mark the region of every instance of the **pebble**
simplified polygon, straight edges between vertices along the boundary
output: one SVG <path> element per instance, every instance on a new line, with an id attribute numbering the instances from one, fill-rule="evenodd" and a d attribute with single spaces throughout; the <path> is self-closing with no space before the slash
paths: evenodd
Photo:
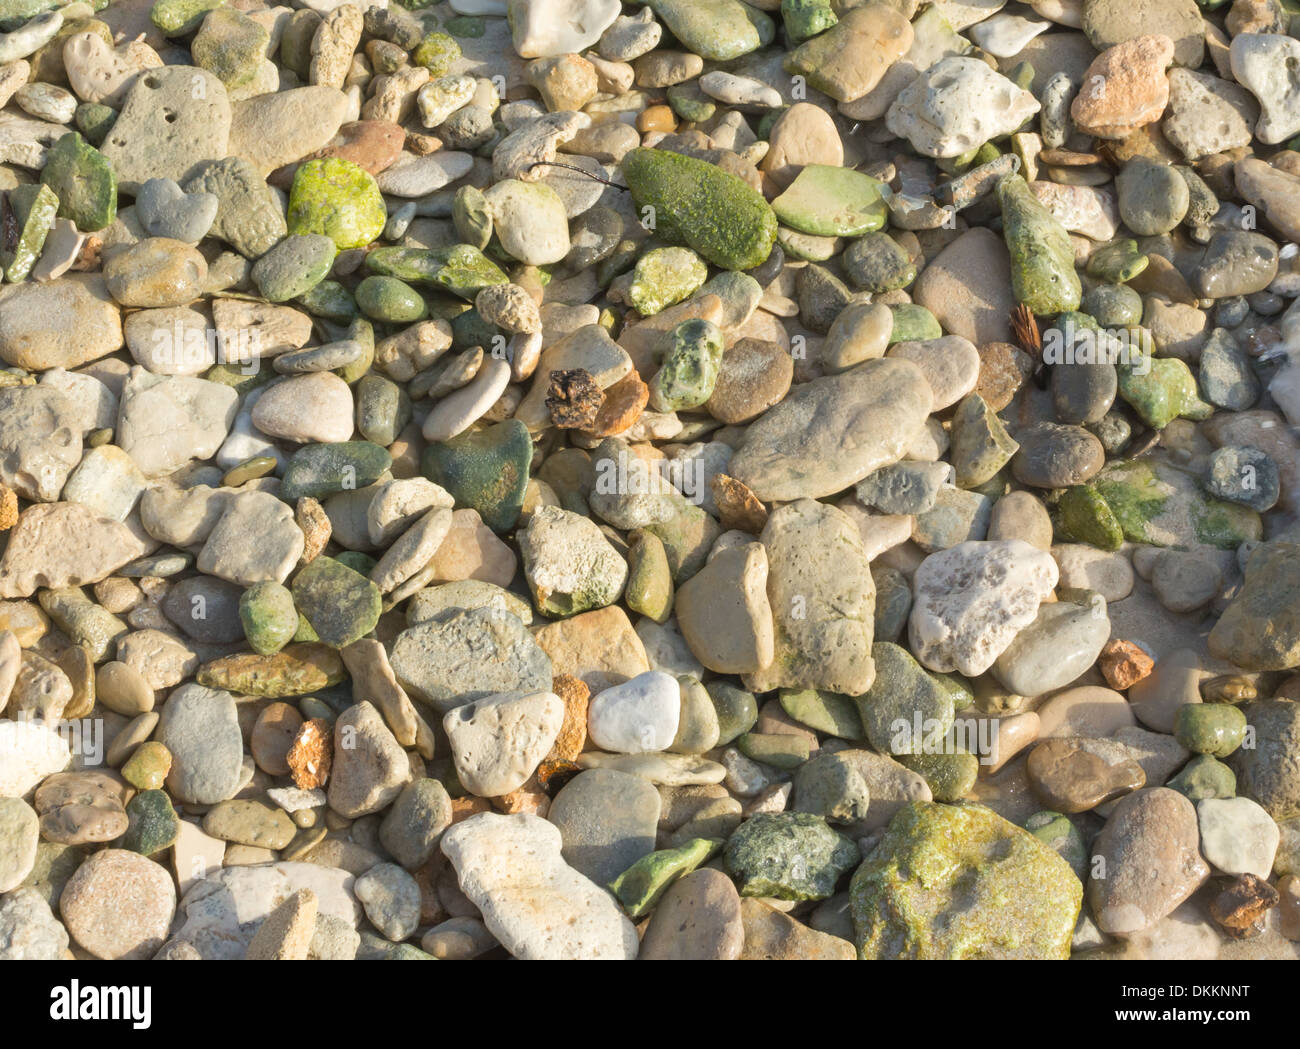
<path id="1" fill-rule="evenodd" d="M 150 958 L 166 939 L 177 905 L 176 892 L 169 875 L 160 866 L 133 852 L 110 848 L 94 854 L 81 865 L 66 885 L 60 897 L 60 913 L 71 937 L 84 949 L 97 958 L 136 960 Z"/>
<path id="2" fill-rule="evenodd" d="M 1195 802 L 1201 838 L 1201 848 L 1206 860 L 1219 872 L 1232 875 L 1250 874 L 1266 880 L 1271 874 L 1280 838 L 1277 825 L 1265 810 L 1248 798 L 1204 798 Z"/>

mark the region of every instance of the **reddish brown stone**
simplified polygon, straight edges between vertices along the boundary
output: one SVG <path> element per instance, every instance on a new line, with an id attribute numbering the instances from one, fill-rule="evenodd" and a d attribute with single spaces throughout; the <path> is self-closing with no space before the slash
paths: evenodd
<path id="1" fill-rule="evenodd" d="M 735 529 L 758 536 L 767 522 L 768 512 L 765 506 L 749 488 L 741 482 L 727 475 L 719 473 L 710 481 L 710 488 L 719 511 L 719 518 L 724 529 Z"/>
<path id="2" fill-rule="evenodd" d="M 585 434 L 592 437 L 616 436 L 628 430 L 639 418 L 647 405 L 649 390 L 635 370 L 603 391 L 604 400 L 591 425 L 584 430 Z"/>
<path id="3" fill-rule="evenodd" d="M 593 425 L 604 402 L 604 395 L 589 372 L 581 368 L 551 371 L 546 404 L 555 426 L 564 429 L 585 429 Z"/>
<path id="4" fill-rule="evenodd" d="M 582 751 L 585 744 L 588 706 L 590 691 L 583 681 L 569 674 L 556 674 L 552 682 L 552 691 L 565 703 L 565 714 L 560 731 L 553 746 L 547 756 L 550 761 L 574 761 Z"/>
<path id="5" fill-rule="evenodd" d="M 328 780 L 332 762 L 333 729 L 325 719 L 312 719 L 303 723 L 287 753 L 285 760 L 296 787 L 306 790 L 324 787 Z"/>
<path id="6" fill-rule="evenodd" d="M 1247 873 L 1238 877 L 1210 902 L 1210 912 L 1215 921 L 1220 924 L 1231 937 L 1241 939 L 1253 937 L 1263 931 L 1265 913 L 1280 902 L 1279 892 L 1266 881 L 1253 874 Z"/>
<path id="7" fill-rule="evenodd" d="M 1098 658 L 1099 667 L 1109 686 L 1114 689 L 1120 691 L 1127 689 L 1150 674 L 1154 666 L 1154 661 L 1141 647 L 1130 641 L 1114 639 L 1104 646 Z"/>

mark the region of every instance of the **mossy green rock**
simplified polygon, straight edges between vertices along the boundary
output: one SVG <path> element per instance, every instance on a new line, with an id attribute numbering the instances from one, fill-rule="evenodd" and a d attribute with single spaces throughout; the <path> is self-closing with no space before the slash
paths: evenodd
<path id="1" fill-rule="evenodd" d="M 458 507 L 470 507 L 477 510 L 484 523 L 495 532 L 503 533 L 515 527 L 522 509 L 533 451 L 531 436 L 526 426 L 519 420 L 511 419 L 484 429 L 466 432 L 446 441 L 433 443 L 424 452 L 421 465 L 424 476 L 442 487 L 453 496 Z"/>
<path id="2" fill-rule="evenodd" d="M 720 679 L 714 679 L 705 685 L 717 713 L 719 728 L 718 746 L 726 746 L 754 726 L 758 715 L 757 702 L 753 694 Z"/>
<path id="3" fill-rule="evenodd" d="M 433 32 L 426 35 L 411 55 L 413 65 L 426 67 L 430 71 L 431 79 L 436 79 L 446 75 L 454 64 L 462 56 L 462 50 L 454 38 L 446 33 Z"/>
<path id="4" fill-rule="evenodd" d="M 412 417 L 412 408 L 409 395 L 403 387 L 384 376 L 372 372 L 362 377 L 356 388 L 356 409 L 357 428 L 365 439 L 385 447 L 391 446 Z"/>
<path id="5" fill-rule="evenodd" d="M 172 763 L 172 757 L 167 747 L 160 742 L 151 740 L 138 745 L 119 771 L 124 779 L 139 790 L 152 790 L 162 788 Z"/>
<path id="6" fill-rule="evenodd" d="M 117 208 L 117 191 L 116 180 L 110 162 L 77 132 L 71 132 L 61 137 L 50 151 L 40 181 L 52 190 L 59 200 L 58 216 L 69 219 L 83 232 L 94 232 L 105 228 L 115 220 Z"/>
<path id="7" fill-rule="evenodd" d="M 838 20 L 828 0 L 782 0 L 780 8 L 788 42 L 798 44 L 822 32 L 836 24 Z"/>
<path id="8" fill-rule="evenodd" d="M 351 292 L 339 282 L 332 280 L 323 280 L 297 298 L 298 305 L 311 314 L 336 323 L 347 324 L 356 318 L 358 310 Z"/>
<path id="9" fill-rule="evenodd" d="M 1148 256 L 1142 252 L 1136 240 L 1130 239 L 1123 239 L 1101 246 L 1090 255 L 1085 268 L 1088 275 L 1101 280 L 1122 284 L 1133 279 L 1146 269 L 1149 264 Z"/>
<path id="10" fill-rule="evenodd" d="M 151 789 L 140 792 L 127 803 L 128 828 L 122 840 L 121 847 L 150 857 L 173 845 L 179 833 L 179 820 L 168 794 L 163 789 Z"/>
<path id="11" fill-rule="evenodd" d="M 724 843 L 719 838 L 695 838 L 676 848 L 654 851 L 644 856 L 609 884 L 609 888 L 633 920 L 639 919 L 651 910 L 670 885 L 711 858 Z"/>
<path id="12" fill-rule="evenodd" d="M 935 801 L 953 802 L 967 795 L 974 788 L 979 769 L 979 759 L 973 754 L 962 752 L 902 755 L 897 760 L 907 768 L 924 777 Z"/>
<path id="13" fill-rule="evenodd" d="M 46 185 L 25 184 L 8 191 L 8 203 L 18 231 L 18 238 L 12 250 L 0 250 L 0 268 L 3 272 L 3 278 L 12 283 L 25 281 L 39 258 L 47 236 L 55 220 L 59 206 L 58 196 Z"/>
<path id="14" fill-rule="evenodd" d="M 649 383 L 651 406 L 658 411 L 668 412 L 699 407 L 711 396 L 718 378 L 725 345 L 723 332 L 712 322 L 698 318 L 685 321 L 673 329 L 669 335 L 661 366 Z"/>
<path id="15" fill-rule="evenodd" d="M 250 84 L 256 78 L 270 40 L 267 30 L 259 23 L 243 13 L 226 8 L 218 8 L 207 15 L 190 46 L 195 65 L 213 73 L 231 90 Z"/>
<path id="16" fill-rule="evenodd" d="M 725 62 L 753 51 L 772 42 L 775 37 L 775 24 L 769 16 L 734 0 L 648 0 L 648 5 L 685 48 L 709 61 Z"/>
<path id="17" fill-rule="evenodd" d="M 382 195 L 374 178 L 360 166 L 340 158 L 325 158 L 306 161 L 297 170 L 290 191 L 287 219 L 289 234 L 317 233 L 328 236 L 339 250 L 365 247 L 381 235 L 388 216 Z"/>
<path id="18" fill-rule="evenodd" d="M 1230 767 L 1209 754 L 1200 754 L 1190 760 L 1179 773 L 1170 779 L 1165 786 L 1177 791 L 1194 803 L 1206 799 L 1229 799 L 1236 796 L 1236 775 Z"/>
<path id="19" fill-rule="evenodd" d="M 628 291 L 628 301 L 642 316 L 650 316 L 691 296 L 707 279 L 708 267 L 695 252 L 687 248 L 670 247 L 654 249 L 645 253 L 637 262 Z"/>
<path id="20" fill-rule="evenodd" d="M 1065 491 L 1057 505 L 1061 527 L 1070 540 L 1091 545 L 1103 550 L 1116 551 L 1123 545 L 1124 533 L 1119 521 L 1107 502 L 1093 486 L 1084 484 L 1072 487 Z"/>
<path id="21" fill-rule="evenodd" d="M 1246 715 L 1237 707 L 1225 704 L 1192 703 L 1179 707 L 1175 719 L 1174 733 L 1177 740 L 1193 753 L 1209 755 L 1215 757 L 1227 757 L 1241 745 L 1247 722 Z"/>
<path id="22" fill-rule="evenodd" d="M 727 841 L 724 852 L 726 866 L 737 882 L 740 896 L 772 897 L 784 900 L 810 900 L 823 899 L 833 894 L 840 877 L 857 863 L 860 855 L 855 843 L 830 828 L 825 819 L 809 813 L 785 812 L 755 815 L 740 826 Z"/>
<path id="23" fill-rule="evenodd" d="M 363 575 L 337 560 L 327 556 L 318 556 L 294 576 L 292 584 L 292 596 L 300 614 L 307 619 L 323 644 L 343 648 L 373 631 L 381 612 L 382 596 L 378 586 Z"/>
<path id="24" fill-rule="evenodd" d="M 485 287 L 509 282 L 506 274 L 479 250 L 468 244 L 458 244 L 447 248 L 431 249 L 392 247 L 380 248 L 368 255 L 367 264 L 372 273 L 396 277 L 410 283 L 430 285 L 471 301 Z"/>
<path id="25" fill-rule="evenodd" d="M 888 642 L 879 642 L 872 645 L 872 657 L 877 671 L 871 688 L 856 699 L 859 713 L 867 738 L 876 749 L 887 754 L 913 754 L 931 751 L 940 746 L 954 722 L 955 708 L 951 691 L 940 684 L 901 646 Z"/>
<path id="26" fill-rule="evenodd" d="M 251 272 L 251 277 L 264 298 L 273 303 L 283 302 L 306 295 L 322 281 L 329 272 L 336 255 L 335 243 L 328 237 L 321 234 L 288 235 L 254 263 Z"/>
<path id="27" fill-rule="evenodd" d="M 907 802 L 891 820 L 883 838 L 854 874 L 848 895 L 861 959 L 1067 959 L 1082 900 L 1082 883 L 1061 857 L 1031 834 L 982 806 Z"/>
<path id="28" fill-rule="evenodd" d="M 1204 493 L 1194 476 L 1159 461 L 1128 460 L 1111 463 L 1092 479 L 1091 483 L 1115 515 L 1126 539 L 1134 543 L 1189 548 L 1208 546 L 1234 551 L 1244 541 L 1261 539 L 1262 527 L 1259 515 L 1249 508 L 1213 498 Z"/>
<path id="29" fill-rule="evenodd" d="M 789 716 L 815 730 L 841 739 L 858 740 L 864 739 L 865 735 L 855 702 L 842 694 L 823 690 L 784 688 L 779 691 L 779 701 L 782 708 Z"/>
<path id="30" fill-rule="evenodd" d="M 997 195 L 1002 211 L 1004 238 L 1011 258 L 1012 287 L 1015 298 L 1035 314 L 1052 315 L 1078 308 L 1082 294 L 1081 282 L 1074 266 L 1074 251 L 1067 231 L 1035 197 L 1024 179 L 1018 175 L 1008 175 L 998 182 Z"/>
<path id="31" fill-rule="evenodd" d="M 341 491 L 363 488 L 377 481 L 392 465 L 392 457 L 385 448 L 368 441 L 350 441 L 307 445 L 295 453 L 289 462 L 282 477 L 281 496 L 286 501 L 295 501 L 304 495 L 318 499 Z"/>
<path id="32" fill-rule="evenodd" d="M 117 118 L 117 112 L 101 103 L 81 103 L 77 108 L 74 115 L 74 123 L 90 144 L 96 147 L 102 145 Z"/>
<path id="33" fill-rule="evenodd" d="M 217 658 L 201 666 L 196 675 L 198 682 L 206 687 L 222 689 L 243 695 L 279 698 L 312 694 L 344 681 L 347 677 L 342 660 L 337 651 L 322 644 L 296 642 L 271 655 L 239 654 Z"/>
<path id="34" fill-rule="evenodd" d="M 703 160 L 661 150 L 635 148 L 624 156 L 621 168 L 637 207 L 643 215 L 647 207 L 653 208 L 654 230 L 659 239 L 671 244 L 686 244 L 711 263 L 725 269 L 744 270 L 759 266 L 770 254 L 777 233 L 777 219 L 766 199 L 744 181 Z"/>
<path id="35" fill-rule="evenodd" d="M 151 21 L 168 36 L 179 36 L 193 32 L 199 28 L 208 13 L 223 6 L 225 0 L 157 0 L 150 12 Z"/>
<path id="36" fill-rule="evenodd" d="M 892 331 L 888 339 L 888 345 L 894 345 L 902 342 L 931 340 L 942 337 L 943 333 L 941 325 L 933 313 L 926 308 L 915 304 L 904 303 L 888 305 L 893 317 Z"/>
<path id="37" fill-rule="evenodd" d="M 665 548 L 659 537 L 643 530 L 635 530 L 629 538 L 628 575 L 623 599 L 630 610 L 661 624 L 670 617 L 674 596 L 674 588 Z"/>
<path id="38" fill-rule="evenodd" d="M 880 229 L 886 222 L 888 210 L 880 192 L 881 183 L 867 174 L 849 168 L 811 164 L 804 167 L 788 188 L 772 201 L 772 208 L 780 222 L 800 232 L 823 237 L 856 236 Z"/>
<path id="39" fill-rule="evenodd" d="M 287 587 L 273 581 L 265 581 L 253 585 L 243 592 L 239 601 L 239 615 L 249 646 L 255 652 L 265 655 L 279 651 L 294 638 L 298 628 L 299 619 L 292 594 Z"/>
<path id="40" fill-rule="evenodd" d="M 1188 365 L 1178 358 L 1152 358 L 1144 353 L 1141 363 L 1128 363 L 1121 361 L 1116 364 L 1119 396 L 1132 407 L 1145 424 L 1154 429 L 1162 429 L 1179 416 L 1199 421 L 1209 418 L 1215 408 L 1199 397 L 1196 379 Z"/>
<path id="41" fill-rule="evenodd" d="M 355 301 L 362 312 L 371 319 L 393 324 L 409 324 L 423 319 L 428 310 L 422 297 L 410 285 L 395 277 L 372 275 L 362 280 L 355 290 Z"/>

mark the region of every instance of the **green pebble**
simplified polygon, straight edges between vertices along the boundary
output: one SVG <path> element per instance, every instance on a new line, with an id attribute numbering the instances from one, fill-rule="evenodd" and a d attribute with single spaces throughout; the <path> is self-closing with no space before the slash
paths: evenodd
<path id="1" fill-rule="evenodd" d="M 628 291 L 628 301 L 642 316 L 651 316 L 690 297 L 708 278 L 708 267 L 694 252 L 687 248 L 669 247 L 650 250 L 638 259 Z"/>
<path id="2" fill-rule="evenodd" d="M 905 303 L 901 304 L 890 304 L 889 308 L 893 315 L 893 328 L 887 344 L 891 345 L 908 341 L 925 341 L 942 337 L 943 331 L 937 319 L 928 309 L 919 305 Z"/>
<path id="3" fill-rule="evenodd" d="M 78 105 L 74 115 L 74 123 L 90 144 L 96 147 L 102 145 L 117 118 L 117 112 L 109 107 L 99 103 L 83 103 Z"/>
<path id="4" fill-rule="evenodd" d="M 1082 287 L 1074 265 L 1074 251 L 1068 232 L 1034 196 L 1025 180 L 1020 175 L 1007 175 L 997 184 L 997 197 L 1002 209 L 1004 238 L 1011 258 L 1012 286 L 1015 299 L 1036 314 L 1051 315 L 1077 309 L 1081 301 Z"/>
<path id="5" fill-rule="evenodd" d="M 862 723 L 853 700 L 839 693 L 813 689 L 782 688 L 779 693 L 779 701 L 782 708 L 789 716 L 818 732 L 844 739 L 855 740 L 865 739 Z"/>
<path id="6" fill-rule="evenodd" d="M 1225 704 L 1192 703 L 1181 706 L 1176 713 L 1174 735 L 1183 746 L 1197 754 L 1225 757 L 1232 753 L 1241 745 L 1247 722 L 1245 714 L 1237 707 Z"/>
<path id="7" fill-rule="evenodd" d="M 453 37 L 445 33 L 435 32 L 427 34 L 411 55 L 413 65 L 427 67 L 433 80 L 446 75 L 454 64 L 463 55 L 460 46 Z"/>
<path id="8" fill-rule="evenodd" d="M 1121 360 L 1116 364 L 1119 396 L 1132 407 L 1146 425 L 1154 429 L 1162 429 L 1175 419 L 1181 417 L 1198 421 L 1209 418 L 1215 408 L 1199 398 L 1197 381 L 1188 365 L 1178 358 L 1154 358 L 1144 351 L 1141 362 L 1134 363 Z"/>
<path id="9" fill-rule="evenodd" d="M 326 158 L 306 161 L 297 170 L 290 191 L 287 219 L 289 234 L 321 234 L 329 237 L 340 251 L 364 247 L 379 237 L 385 226 L 387 214 L 382 195 L 374 178 L 360 166 L 340 158 Z"/>
<path id="10" fill-rule="evenodd" d="M 151 789 L 140 792 L 127 803 L 128 828 L 122 840 L 121 847 L 145 856 L 152 856 L 172 846 L 176 841 L 179 830 L 179 820 L 169 796 L 164 790 Z"/>
<path id="11" fill-rule="evenodd" d="M 719 735 L 718 746 L 725 746 L 751 729 L 757 720 L 758 708 L 754 695 L 720 679 L 715 679 L 704 684 L 714 705 L 719 725 Z"/>
<path id="12" fill-rule="evenodd" d="M 936 802 L 954 802 L 970 793 L 975 785 L 979 769 L 979 760 L 975 755 L 960 752 L 927 754 L 901 755 L 898 759 L 904 766 L 924 777 Z"/>
<path id="13" fill-rule="evenodd" d="M 769 16 L 736 0 L 649 0 L 648 5 L 673 35 L 688 50 L 709 61 L 726 62 L 771 43 L 775 37 L 775 24 Z"/>
<path id="14" fill-rule="evenodd" d="M 832 830 L 824 819 L 810 813 L 784 812 L 755 815 L 741 825 L 728 839 L 724 851 L 726 867 L 737 881 L 740 895 L 746 897 L 772 897 L 784 900 L 808 900 L 823 899 L 833 894 L 839 878 L 859 862 L 860 854 L 855 844 L 846 837 Z"/>
<path id="15" fill-rule="evenodd" d="M 1124 533 L 1118 519 L 1104 498 L 1093 486 L 1084 484 L 1072 487 L 1066 490 L 1057 505 L 1061 525 L 1065 533 L 1072 541 L 1091 545 L 1100 549 L 1110 551 L 1118 550 L 1123 545 Z"/>
<path id="16" fill-rule="evenodd" d="M 1085 269 L 1088 275 L 1101 280 L 1121 284 L 1133 279 L 1146 269 L 1149 263 L 1147 255 L 1140 250 L 1136 240 L 1124 239 L 1098 248 L 1089 256 Z"/>
<path id="17" fill-rule="evenodd" d="M 342 491 L 366 487 L 376 482 L 391 466 L 392 458 L 385 448 L 367 441 L 350 441 L 307 445 L 295 452 L 283 473 L 280 496 L 287 502 L 293 502 L 304 496 L 319 498 Z"/>
<path id="18" fill-rule="evenodd" d="M 883 232 L 869 232 L 854 241 L 843 254 L 843 264 L 850 283 L 861 290 L 876 293 L 882 293 L 907 287 L 916 277 L 916 267 L 907 253 L 893 237 Z"/>
<path id="19" fill-rule="evenodd" d="M 674 85 L 666 89 L 667 100 L 671 109 L 681 120 L 697 123 L 706 122 L 714 116 L 717 110 L 717 103 L 702 91 L 694 81 L 683 84 Z"/>
<path id="20" fill-rule="evenodd" d="M 230 89 L 237 89 L 250 84 L 256 79 L 270 39 L 267 30 L 259 23 L 243 13 L 227 8 L 218 8 L 207 15 L 199 31 L 191 43 L 191 52 L 195 65 L 214 74 Z"/>
<path id="21" fill-rule="evenodd" d="M 235 466 L 222 477 L 221 483 L 222 487 L 237 487 L 249 481 L 263 477 L 275 470 L 278 460 L 273 456 L 257 456 L 250 458 Z"/>
<path id="22" fill-rule="evenodd" d="M 278 651 L 294 639 L 298 628 L 299 618 L 292 593 L 282 584 L 272 581 L 265 581 L 255 584 L 244 591 L 239 600 L 239 616 L 247 640 L 254 653 L 268 655 Z"/>
<path id="23" fill-rule="evenodd" d="M 1107 328 L 1124 328 L 1139 324 L 1143 313 L 1143 305 L 1141 297 L 1136 291 L 1124 284 L 1103 283 L 1095 286 L 1084 294 L 1081 307 L 1084 313 L 1092 316 L 1100 326 Z"/>
<path id="24" fill-rule="evenodd" d="M 1199 754 L 1188 762 L 1181 771 L 1167 782 L 1166 786 L 1181 793 L 1194 803 L 1206 799 L 1230 799 L 1237 795 L 1236 776 L 1232 768 L 1208 754 Z"/>
<path id="25" fill-rule="evenodd" d="M 49 231 L 52 227 L 59 208 L 59 199 L 47 185 L 24 184 L 16 187 L 8 192 L 8 203 L 18 231 L 18 236 L 13 250 L 0 250 L 0 268 L 5 279 L 13 284 L 26 280 L 39 257 Z"/>
<path id="26" fill-rule="evenodd" d="M 667 620 L 671 614 L 674 597 L 674 588 L 664 545 L 657 536 L 639 528 L 629 536 L 628 573 L 623 599 L 630 610 L 661 624 Z"/>
<path id="27" fill-rule="evenodd" d="M 89 233 L 104 229 L 115 220 L 117 209 L 117 188 L 112 166 L 106 158 L 77 132 L 71 132 L 61 137 L 49 152 L 46 164 L 41 173 L 41 182 L 56 194 L 59 201 L 58 216 L 72 220 L 79 230 Z"/>
<path id="28" fill-rule="evenodd" d="M 977 393 L 971 393 L 959 403 L 952 419 L 951 460 L 954 467 L 956 484 L 959 488 L 972 489 L 991 481 L 1021 447 L 1010 436 L 1000 418 Z"/>
<path id="29" fill-rule="evenodd" d="M 195 679 L 206 687 L 223 689 L 242 695 L 281 698 L 316 693 L 346 680 L 347 676 L 341 657 L 332 649 L 319 644 L 293 644 L 272 655 L 244 653 L 218 658 L 200 666 Z"/>
<path id="30" fill-rule="evenodd" d="M 160 742 L 150 740 L 139 745 L 119 770 L 124 779 L 139 790 L 157 790 L 163 787 L 172 763 L 172 757 L 167 747 Z"/>
<path id="31" fill-rule="evenodd" d="M 817 35 L 839 22 L 828 0 L 782 0 L 780 7 L 787 39 L 792 44 L 798 44 Z"/>
<path id="32" fill-rule="evenodd" d="M 806 762 L 810 757 L 811 745 L 807 737 L 781 733 L 763 733 L 747 732 L 736 740 L 736 747 L 746 756 L 756 761 L 782 769 L 794 769 Z"/>
<path id="33" fill-rule="evenodd" d="M 396 277 L 407 282 L 432 286 L 471 301 L 485 287 L 510 282 L 505 273 L 478 249 L 469 244 L 458 244 L 447 248 L 431 249 L 392 247 L 378 248 L 367 256 L 367 265 L 373 274 Z"/>
<path id="34" fill-rule="evenodd" d="M 850 824 L 866 819 L 870 802 L 870 793 L 866 781 L 854 763 L 839 753 L 817 755 L 799 768 L 794 775 L 794 811 L 810 813 L 834 823 Z"/>
<path id="35" fill-rule="evenodd" d="M 491 241 L 494 225 L 492 214 L 484 194 L 476 187 L 467 185 L 459 188 L 453 198 L 452 209 L 452 220 L 457 235 L 462 242 L 480 250 L 486 249 Z"/>
<path id="36" fill-rule="evenodd" d="M 285 237 L 253 264 L 250 275 L 265 299 L 273 303 L 284 302 L 307 294 L 325 278 L 333 264 L 336 253 L 334 242 L 328 237 L 320 234 L 304 234 Z"/>
<path id="37" fill-rule="evenodd" d="M 468 39 L 482 38 L 486 30 L 486 24 L 483 18 L 475 16 L 455 16 L 447 20 L 444 27 L 450 36 Z"/>
<path id="38" fill-rule="evenodd" d="M 638 920 L 652 909 L 672 883 L 710 859 L 722 847 L 723 841 L 717 838 L 696 838 L 676 848 L 654 851 L 644 856 L 610 883 L 609 888 L 633 920 Z"/>
<path id="39" fill-rule="evenodd" d="M 358 312 L 356 303 L 351 293 L 339 282 L 332 280 L 322 280 L 297 299 L 298 305 L 311 314 L 336 323 L 349 323 L 355 319 Z"/>
<path id="40" fill-rule="evenodd" d="M 392 446 L 413 415 L 410 398 L 405 389 L 384 376 L 372 372 L 362 377 L 356 389 L 356 413 L 357 429 L 366 440 L 385 447 Z"/>
<path id="41" fill-rule="evenodd" d="M 1025 829 L 1058 854 L 1082 880 L 1087 871 L 1089 855 L 1082 834 L 1069 818 L 1059 813 L 1045 810 L 1031 815 L 1024 825 Z"/>
<path id="42" fill-rule="evenodd" d="M 667 412 L 695 408 L 705 403 L 711 395 L 718 379 L 725 343 L 722 331 L 711 322 L 696 318 L 682 322 L 669 333 L 666 350 L 660 368 L 650 380 L 650 403 L 655 410 Z"/>
<path id="43" fill-rule="evenodd" d="M 811 164 L 805 166 L 789 187 L 772 201 L 772 209 L 779 221 L 800 232 L 820 236 L 857 236 L 882 228 L 887 220 L 888 209 L 881 194 L 881 182 L 864 173 L 851 168 Z"/>
<path id="44" fill-rule="evenodd" d="M 481 430 L 470 430 L 446 441 L 431 443 L 422 456 L 421 467 L 424 476 L 445 489 L 454 497 L 456 505 L 474 508 L 488 527 L 500 534 L 508 531 L 515 526 L 521 513 L 533 454 L 532 438 L 526 426 L 518 419 L 510 419 Z"/>
<path id="45" fill-rule="evenodd" d="M 307 619 L 324 644 L 340 649 L 369 634 L 374 628 L 381 612 L 382 600 L 378 586 L 342 561 L 322 555 L 314 559 L 295 576 L 292 583 L 292 596 L 299 613 Z"/>
<path id="46" fill-rule="evenodd" d="M 923 753 L 941 744 L 954 723 L 955 709 L 950 690 L 936 682 L 905 648 L 892 643 L 880 642 L 872 645 L 872 655 L 876 668 L 875 680 L 867 692 L 856 698 L 860 717 L 868 739 L 878 751 L 888 754 Z"/>
<path id="47" fill-rule="evenodd" d="M 362 349 L 362 355 L 350 364 L 335 370 L 336 374 L 350 385 L 354 383 L 371 370 L 374 361 L 375 343 L 373 324 L 365 318 L 358 316 L 353 319 L 344 337 L 357 343 Z"/>
<path id="48" fill-rule="evenodd" d="M 180 36 L 193 32 L 199 28 L 208 13 L 222 6 L 226 0 L 157 0 L 150 12 L 151 21 L 168 36 Z"/>
<path id="49" fill-rule="evenodd" d="M 374 320 L 401 325 L 413 323 L 424 318 L 427 312 L 426 304 L 420 295 L 410 286 L 397 278 L 386 276 L 369 276 L 362 280 L 355 290 L 355 300 L 358 307 L 365 315 Z"/>

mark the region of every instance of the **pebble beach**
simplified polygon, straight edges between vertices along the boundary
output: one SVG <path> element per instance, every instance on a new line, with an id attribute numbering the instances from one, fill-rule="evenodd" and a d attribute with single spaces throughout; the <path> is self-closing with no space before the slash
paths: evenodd
<path id="1" fill-rule="evenodd" d="M 0 960 L 1239 960 L 1300 958 L 1300 2 L 1290 0 L 303 0 L 0 0 Z"/>

